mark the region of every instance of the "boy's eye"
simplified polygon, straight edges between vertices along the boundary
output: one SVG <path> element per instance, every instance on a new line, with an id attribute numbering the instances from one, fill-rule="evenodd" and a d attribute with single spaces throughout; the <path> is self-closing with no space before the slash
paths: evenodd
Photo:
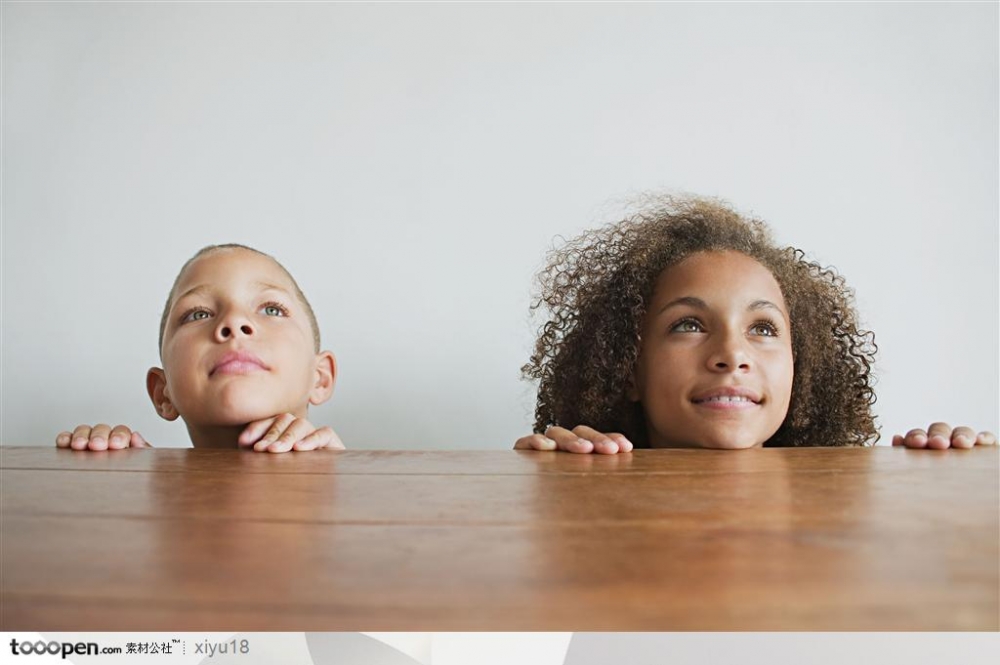
<path id="1" fill-rule="evenodd" d="M 267 316 L 276 317 L 281 317 L 288 316 L 288 310 L 282 305 L 278 303 L 266 303 L 261 307 L 261 311 Z"/>
<path id="2" fill-rule="evenodd" d="M 702 332 L 703 328 L 700 322 L 695 319 L 683 319 L 673 325 L 670 330 L 672 332 L 689 333 L 698 332 Z"/>
<path id="3" fill-rule="evenodd" d="M 192 321 L 196 321 L 206 319 L 210 317 L 210 312 L 204 309 L 194 309 L 185 313 L 181 320 L 184 323 Z"/>
<path id="4" fill-rule="evenodd" d="M 778 332 L 775 326 L 769 322 L 764 321 L 753 324 L 750 329 L 751 334 L 759 336 L 777 336 Z"/>

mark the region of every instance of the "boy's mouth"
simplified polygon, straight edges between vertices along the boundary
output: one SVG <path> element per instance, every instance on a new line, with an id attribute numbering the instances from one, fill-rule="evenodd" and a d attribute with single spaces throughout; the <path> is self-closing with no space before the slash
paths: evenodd
<path id="1" fill-rule="evenodd" d="M 225 354 L 217 361 L 209 373 L 210 377 L 217 375 L 244 375 L 258 371 L 265 371 L 270 369 L 262 360 L 252 353 L 245 351 L 234 351 Z"/>

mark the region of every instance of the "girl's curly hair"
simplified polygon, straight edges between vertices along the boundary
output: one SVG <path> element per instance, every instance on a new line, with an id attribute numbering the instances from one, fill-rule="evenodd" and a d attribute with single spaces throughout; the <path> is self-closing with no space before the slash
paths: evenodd
<path id="1" fill-rule="evenodd" d="M 611 225 L 585 233 L 549 253 L 546 267 L 538 276 L 541 292 L 530 309 L 546 308 L 551 316 L 541 329 L 530 362 L 521 368 L 525 378 L 539 380 L 534 429 L 540 433 L 553 424 L 571 428 L 582 423 L 604 432 L 621 432 L 638 447 L 650 446 L 641 405 L 626 398 L 640 349 L 640 329 L 659 274 L 695 252 L 737 250 L 769 268 L 784 295 L 791 323 L 794 375 L 790 405 L 783 424 L 764 446 L 856 446 L 874 442 L 878 438 L 871 407 L 875 403 L 873 365 L 876 348 L 873 333 L 859 329 L 852 291 L 835 271 L 806 260 L 801 249 L 777 247 L 765 222 L 744 218 L 724 203 L 712 199 L 661 197 L 647 209 Z"/>

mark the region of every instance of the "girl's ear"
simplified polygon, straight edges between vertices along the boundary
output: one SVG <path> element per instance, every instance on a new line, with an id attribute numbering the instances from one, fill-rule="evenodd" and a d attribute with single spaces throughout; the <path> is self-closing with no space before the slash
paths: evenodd
<path id="1" fill-rule="evenodd" d="M 638 381 L 636 376 L 638 367 L 638 359 L 633 366 L 631 374 L 628 380 L 628 385 L 626 391 L 626 397 L 633 403 L 640 401 L 640 393 L 638 385 Z M 641 335 L 637 335 L 637 344 L 641 353 L 642 343 L 642 339 Z"/>
<path id="2" fill-rule="evenodd" d="M 628 381 L 628 384 L 626 392 L 626 397 L 632 402 L 639 402 L 640 398 L 638 389 L 636 383 L 636 379 L 634 370 Z"/>
<path id="3" fill-rule="evenodd" d="M 166 420 L 171 421 L 176 420 L 179 415 L 168 395 L 164 369 L 153 367 L 148 370 L 146 382 L 147 386 L 147 391 L 157 413 Z"/>
<path id="4" fill-rule="evenodd" d="M 316 355 L 316 367 L 314 384 L 310 391 L 309 398 L 310 404 L 315 405 L 322 404 L 332 396 L 336 375 L 336 359 L 332 352 L 328 351 L 324 351 Z"/>

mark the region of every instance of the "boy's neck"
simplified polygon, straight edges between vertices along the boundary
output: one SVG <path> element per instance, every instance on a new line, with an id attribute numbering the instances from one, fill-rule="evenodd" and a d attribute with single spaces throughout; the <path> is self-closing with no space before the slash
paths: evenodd
<path id="1" fill-rule="evenodd" d="M 233 449 L 238 448 L 238 438 L 241 432 L 245 429 L 246 425 L 230 426 L 194 426 L 188 425 L 189 436 L 194 448 L 224 448 Z"/>

